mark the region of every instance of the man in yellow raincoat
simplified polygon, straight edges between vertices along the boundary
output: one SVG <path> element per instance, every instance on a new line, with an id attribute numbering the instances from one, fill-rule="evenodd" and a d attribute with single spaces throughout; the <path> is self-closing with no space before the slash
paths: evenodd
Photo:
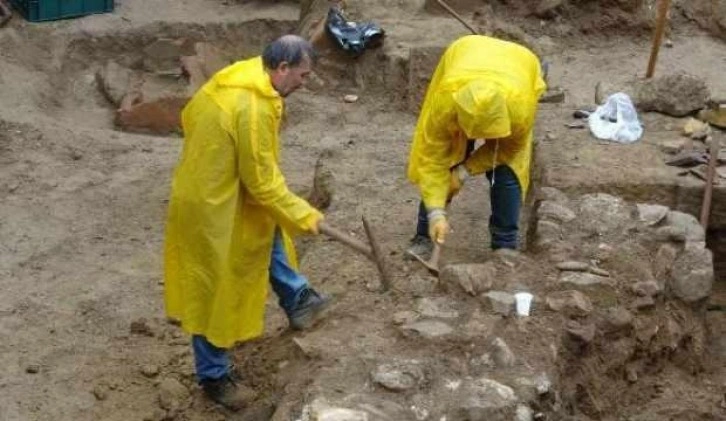
<path id="1" fill-rule="evenodd" d="M 265 302 L 270 281 L 293 328 L 307 328 L 329 302 L 329 298 L 310 288 L 306 279 L 295 270 L 296 258 L 290 236 L 305 233 L 317 234 L 323 216 L 307 202 L 289 191 L 279 167 L 279 129 L 283 108 L 283 98 L 299 88 L 311 70 L 314 52 L 310 44 L 298 36 L 287 35 L 268 45 L 261 56 L 235 63 L 221 70 L 197 92 L 181 113 L 185 141 L 181 158 L 173 178 L 167 225 L 165 251 L 165 300 L 167 315 L 181 322 L 183 329 L 191 334 L 198 380 L 209 397 L 234 411 L 244 406 L 250 395 L 234 382 L 227 350 L 236 343 L 259 336 L 263 331 Z"/>
<path id="2" fill-rule="evenodd" d="M 485 173 L 491 184 L 490 197 L 492 212 L 489 222 L 492 249 L 516 249 L 518 242 L 518 222 L 521 204 L 527 192 L 532 152 L 533 129 L 539 97 L 546 89 L 538 59 L 531 51 L 517 44 L 483 36 L 473 35 L 463 37 L 452 43 L 441 58 L 428 88 L 415 131 L 408 169 L 408 179 L 419 187 L 422 199 L 419 209 L 417 232 L 407 253 L 427 258 L 433 247 L 432 240 L 442 244 L 450 230 L 445 207 L 459 191 L 468 176 Z M 485 143 L 474 149 L 477 139 Z"/>

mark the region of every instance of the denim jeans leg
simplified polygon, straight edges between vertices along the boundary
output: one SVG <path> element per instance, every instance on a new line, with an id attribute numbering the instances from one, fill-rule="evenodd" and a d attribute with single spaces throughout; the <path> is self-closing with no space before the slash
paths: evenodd
<path id="1" fill-rule="evenodd" d="M 417 236 L 423 236 L 428 238 L 429 232 L 428 234 L 429 229 L 427 211 L 423 202 L 421 201 L 418 209 L 417 222 L 416 232 Z"/>
<path id="2" fill-rule="evenodd" d="M 282 236 L 278 228 L 276 229 L 274 239 L 269 270 L 269 275 L 273 290 L 278 296 L 280 305 L 288 314 L 295 306 L 301 293 L 308 288 L 308 280 L 290 266 L 284 247 Z"/>
<path id="3" fill-rule="evenodd" d="M 194 351 L 196 375 L 199 382 L 206 380 L 213 380 L 221 378 L 228 374 L 230 369 L 230 361 L 227 349 L 219 348 L 208 342 L 204 336 L 198 335 L 193 335 L 192 340 L 192 346 Z"/>
<path id="4" fill-rule="evenodd" d="M 487 178 L 491 181 L 494 175 L 494 185 L 490 188 L 491 211 L 489 226 L 491 238 L 491 248 L 495 250 L 501 248 L 516 249 L 518 245 L 518 224 L 521 205 L 521 198 L 522 194 L 520 185 L 516 175 L 511 168 L 505 165 L 497 166 L 493 171 L 487 172 Z"/>

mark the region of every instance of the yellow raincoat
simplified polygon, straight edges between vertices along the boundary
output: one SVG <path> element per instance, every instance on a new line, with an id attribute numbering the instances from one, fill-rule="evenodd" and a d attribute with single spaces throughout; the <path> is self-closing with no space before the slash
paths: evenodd
<path id="1" fill-rule="evenodd" d="M 466 160 L 466 168 L 473 175 L 480 174 L 502 164 L 508 165 L 518 177 L 524 200 L 529 184 L 529 170 L 532 153 L 533 130 L 538 100 L 546 88 L 537 57 L 527 49 L 517 44 L 483 36 L 472 35 L 460 38 L 449 46 L 440 60 L 428 88 L 415 131 L 408 169 L 408 178 L 420 188 L 426 209 L 445 208 L 450 184 L 450 168 L 464 161 L 468 139 L 484 139 L 488 141 Z"/>
<path id="2" fill-rule="evenodd" d="M 227 348 L 238 342 L 258 336 L 263 332 L 264 311 L 269 279 L 268 272 L 275 228 L 279 226 L 283 232 L 290 262 L 295 265 L 296 259 L 289 235 L 311 231 L 322 215 L 305 201 L 289 191 L 279 167 L 279 142 L 278 133 L 283 107 L 283 100 L 273 87 L 261 59 L 257 57 L 236 63 L 220 71 L 198 91 L 181 113 L 185 140 L 181 158 L 173 178 L 167 225 L 165 251 L 165 300 L 167 316 L 180 321 L 187 333 L 204 335 L 208 341 L 218 347 Z"/>

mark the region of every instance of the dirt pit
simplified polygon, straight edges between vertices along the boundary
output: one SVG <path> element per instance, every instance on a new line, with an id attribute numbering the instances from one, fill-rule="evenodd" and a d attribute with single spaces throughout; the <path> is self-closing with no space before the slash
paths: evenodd
<path id="1" fill-rule="evenodd" d="M 494 257 L 487 249 L 488 186 L 480 179 L 469 183 L 452 209 L 453 235 L 443 254 L 446 264 L 478 264 L 477 274 L 494 274 L 476 284 L 438 281 L 415 263 L 404 261 L 401 254 L 413 232 L 418 196 L 403 175 L 421 92 L 443 47 L 466 32 L 453 19 L 424 11 L 424 2 L 367 1 L 349 5 L 354 19 L 376 19 L 389 33 L 385 47 L 354 60 L 323 56 L 315 81 L 288 99 L 282 163 L 289 183 L 298 191 L 308 191 L 319 154 L 331 154 L 327 167 L 334 180 L 335 196 L 326 214 L 329 221 L 364 239 L 361 219 L 364 214 L 376 229 L 395 275 L 395 291 L 382 295 L 375 267 L 336 243 L 320 238 L 304 240 L 302 268 L 315 287 L 335 295 L 336 302 L 329 317 L 309 333 L 291 333 L 274 299 L 270 296 L 266 336 L 235 349 L 235 361 L 246 383 L 260 392 L 260 399 L 242 414 L 232 414 L 206 402 L 195 383 L 189 338 L 163 318 L 161 253 L 169 180 L 181 146 L 180 136 L 143 135 L 115 130 L 115 105 L 102 95 L 96 75 L 110 62 L 154 78 L 161 88 L 184 91 L 187 82 L 169 73 L 175 55 L 188 55 L 196 42 L 207 42 L 233 56 L 248 56 L 279 34 L 293 30 L 299 17 L 296 3 L 237 4 L 206 0 L 185 3 L 122 1 L 114 14 L 32 26 L 17 18 L 0 31 L 0 239 L 0 343 L 0 420 L 240 419 L 245 420 L 313 420 L 340 408 L 350 419 L 395 420 L 517 419 L 584 420 L 724 419 L 726 349 L 723 312 L 707 311 L 700 292 L 684 291 L 678 281 L 708 272 L 698 240 L 663 237 L 675 222 L 664 218 L 651 226 L 643 224 L 636 203 L 656 203 L 697 216 L 702 182 L 677 176 L 663 165 L 662 142 L 680 138 L 681 119 L 645 114 L 646 135 L 639 144 L 621 147 L 594 142 L 587 131 L 567 128 L 573 110 L 592 103 L 597 80 L 621 81 L 644 72 L 649 48 L 648 18 L 601 2 L 567 3 L 544 18 L 532 18 L 519 1 L 483 10 L 471 1 L 457 5 L 473 22 L 489 14 L 516 26 L 490 29 L 534 42 L 552 64 L 551 83 L 566 89 L 564 104 L 542 104 L 538 126 L 538 180 L 522 222 L 524 255 Z M 669 37 L 674 47 L 661 50 L 658 72 L 686 71 L 706 79 L 713 97 L 726 97 L 723 69 L 726 46 L 685 19 L 695 6 L 677 4 Z M 524 289 L 535 293 L 532 316 L 521 319 L 505 313 L 511 294 Z M 595 16 L 594 9 L 634 24 L 617 33 L 617 24 L 586 31 L 578 17 Z M 564 193 L 555 196 L 561 213 L 543 212 L 543 187 L 559 187 Z M 150 47 L 162 39 L 181 48 L 167 57 Z M 557 269 L 566 260 L 588 267 L 584 272 Z M 673 273 L 667 258 L 693 270 Z M 597 209 L 616 209 L 605 216 L 591 213 L 590 199 Z M 569 281 L 582 277 L 602 284 L 583 286 Z M 723 296 L 723 280 L 716 279 L 714 299 Z M 611 230 L 592 232 L 592 217 Z M 562 308 L 553 301 L 563 291 L 568 291 Z M 692 219 L 680 218 L 686 232 L 693 229 Z M 344 102 L 346 93 L 359 95 L 357 103 Z M 717 188 L 715 208 L 726 206 Z M 599 190 L 613 197 L 584 197 Z M 712 220 L 716 229 L 726 222 L 719 217 Z"/>

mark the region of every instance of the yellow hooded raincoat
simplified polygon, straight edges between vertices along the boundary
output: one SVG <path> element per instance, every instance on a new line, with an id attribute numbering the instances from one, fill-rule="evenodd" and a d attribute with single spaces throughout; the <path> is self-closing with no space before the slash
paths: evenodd
<path id="1" fill-rule="evenodd" d="M 282 99 L 273 87 L 261 61 L 261 57 L 235 63 L 219 72 L 197 92 L 181 113 L 185 140 L 182 156 L 174 175 L 168 215 L 165 250 L 165 300 L 167 316 L 180 321 L 187 333 L 204 335 L 215 346 L 226 348 L 237 342 L 258 336 L 263 332 L 264 311 L 269 279 L 268 272 L 275 228 L 281 227 L 291 265 L 297 262 L 289 235 L 311 230 L 321 215 L 305 201 L 289 191 L 278 165 L 279 156 L 278 133 L 283 107 Z"/>
<path id="2" fill-rule="evenodd" d="M 525 197 L 529 184 L 529 170 L 532 153 L 533 129 L 539 97 L 546 89 L 537 57 L 527 49 L 517 44 L 483 36 L 472 35 L 460 38 L 449 46 L 440 60 L 428 88 L 415 131 L 408 169 L 408 178 L 420 188 L 426 209 L 445 208 L 450 182 L 450 168 L 465 159 L 467 139 L 484 139 L 488 141 L 467 159 L 466 166 L 470 174 L 480 174 L 502 164 L 510 166 L 516 174 Z"/>

